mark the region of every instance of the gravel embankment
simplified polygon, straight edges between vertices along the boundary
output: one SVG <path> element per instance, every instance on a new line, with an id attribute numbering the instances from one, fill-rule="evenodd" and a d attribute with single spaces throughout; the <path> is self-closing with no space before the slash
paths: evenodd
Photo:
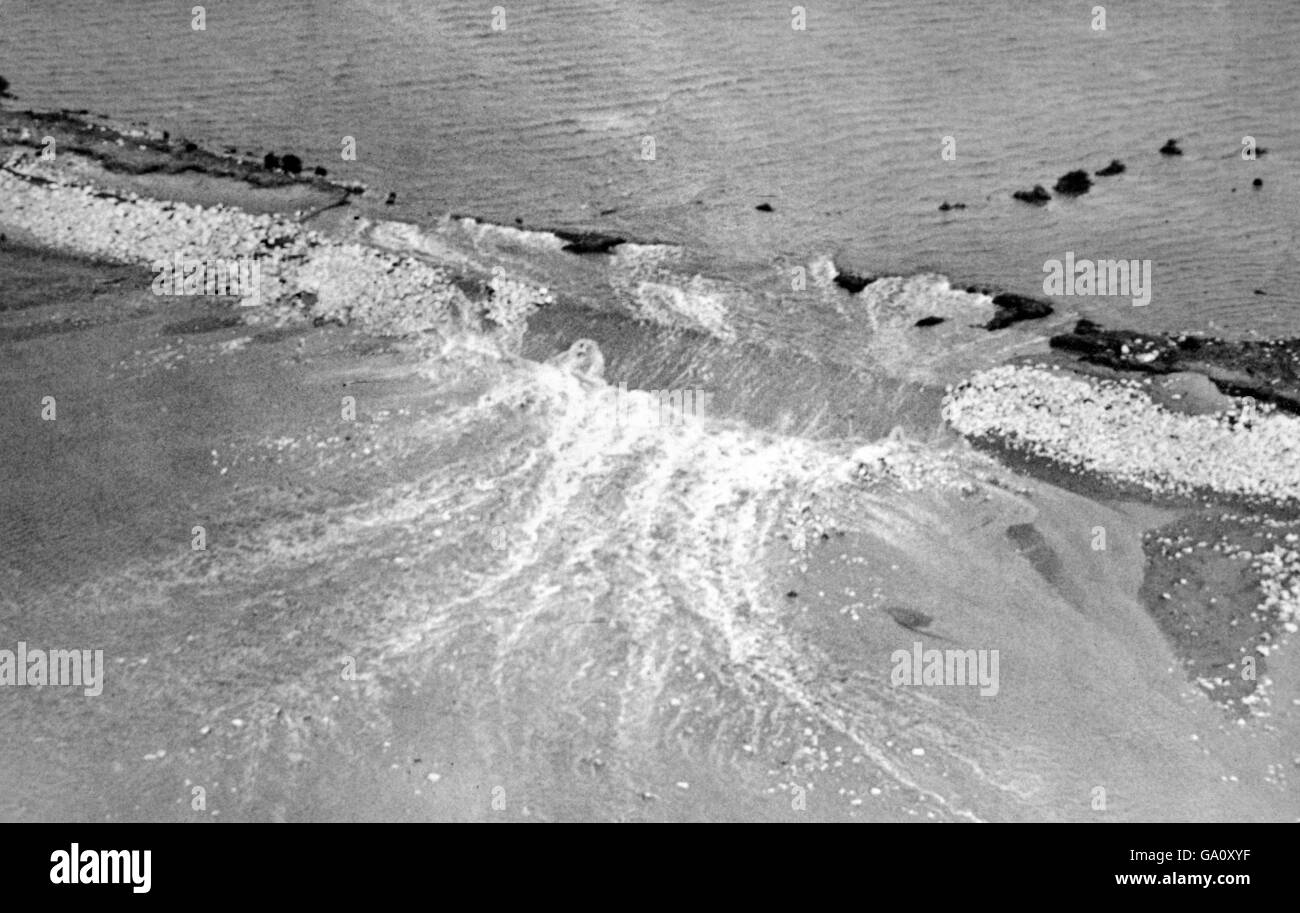
<path id="1" fill-rule="evenodd" d="M 403 336 L 432 331 L 450 332 L 468 327 L 506 331 L 509 336 L 530 309 L 551 300 L 548 292 L 498 277 L 486 302 L 471 302 L 445 270 L 410 257 L 400 257 L 356 243 L 335 241 L 284 216 L 250 213 L 231 206 L 208 207 L 107 193 L 68 181 L 57 168 L 34 160 L 31 155 L 16 155 L 0 173 L 0 223 L 38 243 L 75 254 L 118 262 L 148 265 L 175 257 L 209 260 L 255 257 L 261 263 L 263 314 L 247 313 L 249 321 L 278 321 L 297 316 L 355 325 L 378 334 Z"/>
<path id="2" fill-rule="evenodd" d="M 1246 402 L 1230 413 L 1187 415 L 1160 408 L 1134 383 L 1081 378 L 1054 368 L 1004 365 L 977 374 L 944 397 L 943 418 L 966 437 L 995 440 L 1078 471 L 1092 473 L 1126 486 L 1136 486 L 1158 495 L 1191 496 L 1214 494 L 1292 505 L 1300 501 L 1300 419 Z"/>

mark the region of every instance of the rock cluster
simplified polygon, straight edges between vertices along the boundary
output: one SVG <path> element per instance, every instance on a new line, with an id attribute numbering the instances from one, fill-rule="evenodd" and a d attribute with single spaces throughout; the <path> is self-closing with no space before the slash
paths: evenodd
<path id="1" fill-rule="evenodd" d="M 1204 375 L 1223 392 L 1235 396 L 1249 396 L 1288 412 L 1300 414 L 1300 339 L 1246 340 L 1235 341 L 1188 334 L 1168 335 L 1104 328 L 1090 320 L 1080 319 L 1072 332 L 1055 335 L 1050 340 L 1051 348 L 1071 354 L 1086 362 L 1118 370 L 1148 374 L 1194 373 Z"/>

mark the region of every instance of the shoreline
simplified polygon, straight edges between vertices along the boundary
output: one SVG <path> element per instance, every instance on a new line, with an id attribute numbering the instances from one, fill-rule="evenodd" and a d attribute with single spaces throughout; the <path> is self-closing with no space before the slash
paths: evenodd
<path id="1" fill-rule="evenodd" d="M 923 702 L 905 703 L 898 719 L 876 690 L 874 655 L 903 634 L 867 593 L 888 580 L 891 597 L 924 603 L 945 633 L 1013 654 L 1054 706 L 1068 708 L 1069 680 L 1042 658 L 1078 646 L 1080 676 L 1095 658 L 1116 658 L 1073 635 L 1068 579 L 1084 579 L 1058 528 L 1035 518 L 1047 502 L 1078 503 L 1007 471 L 954 472 L 952 460 L 933 449 L 900 439 L 861 448 L 853 460 L 799 439 L 712 420 L 684 422 L 681 429 L 619 429 L 600 419 L 615 391 L 518 357 L 531 314 L 552 306 L 547 288 L 491 272 L 482 263 L 428 260 L 363 246 L 343 229 L 306 227 L 304 218 L 232 208 L 278 187 L 221 190 L 231 201 L 203 208 L 130 195 L 102 197 L 62 182 L 99 172 L 69 156 L 70 173 L 29 162 L 0 174 L 0 192 L 46 245 L 102 251 L 112 262 L 89 262 L 8 241 L 15 286 L 37 287 L 0 314 L 13 347 L 14 416 L 56 381 L 62 423 L 37 439 L 14 418 L 11 460 L 43 498 L 67 486 L 58 473 L 99 437 L 110 470 L 97 490 L 38 519 L 20 497 L 26 566 L 23 595 L 60 594 L 43 624 L 91 624 L 77 610 L 119 600 L 130 623 L 113 645 L 123 659 L 153 652 L 153 644 L 196 662 L 207 678 L 184 683 L 180 743 L 160 722 L 141 732 L 157 734 L 147 765 L 281 791 L 273 812 L 283 818 L 311 813 L 294 792 L 338 788 L 328 770 L 312 767 L 322 742 L 375 775 L 376 805 L 396 814 L 474 817 L 445 796 L 500 775 L 474 752 L 499 724 L 524 744 L 552 737 L 548 708 L 528 696 L 588 686 L 537 655 L 607 660 L 618 675 L 584 693 L 591 726 L 556 770 L 576 799 L 541 793 L 552 809 L 608 798 L 621 815 L 657 819 L 689 816 L 705 794 L 735 800 L 708 766 L 668 757 L 658 780 L 591 734 L 609 728 L 630 739 L 661 723 L 674 738 L 733 724 L 708 714 L 698 681 L 717 682 L 738 714 L 757 690 L 787 715 L 776 722 L 781 738 L 808 726 L 871 768 L 872 790 L 835 765 L 826 747 L 727 734 L 756 784 L 749 812 L 789 817 L 785 793 L 814 779 L 842 791 L 813 797 L 829 817 L 965 817 L 976 813 L 942 800 L 950 775 L 995 809 L 1002 789 L 977 779 L 939 740 L 911 752 L 909 724 Z M 259 309 L 225 297 L 154 299 L 145 267 L 162 250 L 259 257 L 275 290 Z M 96 551 L 73 567 L 85 576 L 73 592 L 61 592 L 63 574 L 43 571 L 77 516 L 95 515 L 100 536 L 123 521 L 141 546 L 126 571 L 110 571 L 111 551 Z M 1204 674 L 1275 623 L 1222 624 L 1234 629 L 1209 651 L 1192 642 L 1178 624 L 1151 612 L 1176 657 L 1194 656 L 1190 673 Z M 1043 580 L 1019 581 L 1022 627 L 1063 640 L 1022 645 L 999 628 L 1004 555 L 1019 554 Z M 163 651 L 118 673 L 147 705 L 179 669 Z M 469 682 L 507 676 L 508 691 L 495 695 L 524 719 L 472 716 Z M 671 581 L 663 604 L 624 606 L 640 580 L 617 559 L 632 558 Z M 517 571 L 549 555 L 573 593 L 541 605 L 551 583 Z M 754 555 L 710 567 L 731 517 Z M 485 613 L 474 620 L 506 644 L 519 637 L 527 650 L 497 655 L 450 606 Z M 960 555 L 974 609 L 955 606 L 946 581 L 964 579 L 929 553 Z M 335 657 L 359 654 L 370 678 L 339 685 Z M 1082 697 L 1107 725 L 1123 725 L 1112 693 Z M 196 509 L 217 545 L 203 556 L 187 550 Z M 789 562 L 789 581 L 768 595 L 761 558 Z M 239 668 L 282 670 L 264 690 L 241 690 Z M 407 685 L 433 703 L 417 710 L 394 710 L 387 696 Z M 663 625 L 695 624 L 679 664 Z M 944 697 L 926 711 L 967 724 L 960 698 Z M 663 660 L 664 680 L 629 682 L 642 659 Z M 1275 596 L 1289 606 L 1290 561 L 1283 553 Z M 395 732 L 421 740 L 402 758 L 389 756 Z M 338 593 L 337 564 L 346 566 L 364 586 Z M 1244 694 L 1201 689 L 1235 714 Z M 868 572 L 847 563 L 846 555 L 889 555 Z M 1119 660 L 1151 673 L 1152 646 Z M 509 792 L 539 777 L 521 759 Z M 361 422 L 340 424 L 342 401 L 353 396 Z M 1148 577 L 1191 575 L 1180 557 Z M 568 611 L 578 620 L 552 631 L 540 623 Z M 850 614 L 833 602 L 839 592 L 859 593 Z M 212 613 L 204 624 L 184 616 L 186 605 Z M 53 199 L 67 211 L 57 218 L 39 204 Z"/>

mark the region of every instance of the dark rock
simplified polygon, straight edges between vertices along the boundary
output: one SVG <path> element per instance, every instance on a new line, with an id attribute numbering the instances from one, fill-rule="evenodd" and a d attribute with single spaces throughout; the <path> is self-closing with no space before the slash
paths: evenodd
<path id="1" fill-rule="evenodd" d="M 313 173 L 317 176 L 322 177 L 326 177 L 328 173 L 327 169 L 322 166 L 315 166 Z"/>
<path id="2" fill-rule="evenodd" d="M 762 212 L 774 212 L 773 208 L 770 204 L 766 203 L 762 203 L 755 207 L 756 210 Z"/>
<path id="3" fill-rule="evenodd" d="M 562 240 L 567 242 L 562 249 L 567 252 L 578 254 L 606 254 L 614 248 L 627 242 L 625 238 L 596 232 L 577 232 L 557 229 L 552 232 Z"/>
<path id="4" fill-rule="evenodd" d="M 792 599 L 797 597 L 798 595 L 797 591 L 793 590 L 787 591 L 786 597 Z"/>
<path id="5" fill-rule="evenodd" d="M 1082 170 L 1074 170 L 1062 176 L 1054 186 L 1054 190 L 1060 194 L 1070 196 L 1077 196 L 1088 192 L 1092 183 L 1087 173 Z"/>
<path id="6" fill-rule="evenodd" d="M 1109 165 L 1094 173 L 1098 176 L 1112 176 L 1120 174 L 1126 170 L 1126 166 L 1117 159 L 1112 159 Z"/>
<path id="7" fill-rule="evenodd" d="M 397 199 L 397 195 L 395 191 L 390 191 L 385 201 L 385 205 L 395 205 Z"/>
<path id="8" fill-rule="evenodd" d="M 282 169 L 287 173 L 293 175 L 301 174 L 302 169 L 302 162 L 300 158 L 293 154 L 286 154 L 281 161 Z"/>
<path id="9" fill-rule="evenodd" d="M 1176 139 L 1170 138 L 1159 151 L 1161 155 L 1170 156 L 1181 156 L 1183 153 L 1179 147 Z"/>
<path id="10" fill-rule="evenodd" d="M 1253 180 L 1252 185 L 1253 187 L 1258 188 L 1262 187 L 1263 185 L 1262 179 L 1257 178 Z"/>
<path id="11" fill-rule="evenodd" d="M 993 297 L 993 303 L 997 310 L 992 320 L 984 328 L 991 331 L 1002 329 L 1022 321 L 1041 318 L 1050 315 L 1053 309 L 1047 302 L 1011 293 L 1001 293 Z"/>
<path id="12" fill-rule="evenodd" d="M 966 204 L 962 203 L 955 203 L 951 204 L 945 201 L 939 206 L 939 211 L 962 210 L 966 209 Z"/>
<path id="13" fill-rule="evenodd" d="M 855 295 L 878 278 L 873 276 L 861 276 L 845 271 L 837 271 L 837 274 L 833 280 L 835 284 Z"/>
<path id="14" fill-rule="evenodd" d="M 1034 205 L 1045 205 L 1051 198 L 1049 193 L 1040 185 L 1035 185 L 1031 191 L 1017 191 L 1012 194 L 1015 199 Z"/>
<path id="15" fill-rule="evenodd" d="M 273 153 L 267 153 L 264 157 L 263 162 L 264 168 L 269 171 L 279 170 L 281 166 L 281 162 L 278 156 Z"/>
<path id="16" fill-rule="evenodd" d="M 1266 292 L 1260 289 L 1255 289 L 1254 292 L 1255 295 L 1262 296 L 1266 295 Z"/>
<path id="17" fill-rule="evenodd" d="M 919 327 L 927 327 L 937 325 L 945 322 L 945 318 L 937 316 L 927 316 L 916 321 L 914 326 Z"/>
<path id="18" fill-rule="evenodd" d="M 0 96 L 7 96 L 10 84 L 4 77 L 0 77 Z"/>
<path id="19" fill-rule="evenodd" d="M 1281 411 L 1300 415 L 1300 339 L 1231 341 L 1210 337 L 1142 333 L 1129 330 L 1108 330 L 1089 320 L 1079 320 L 1072 332 L 1051 337 L 1050 344 L 1053 349 L 1074 353 L 1084 362 L 1123 371 L 1160 375 L 1192 371 L 1207 376 L 1222 393 L 1232 396 L 1251 396 L 1260 401 L 1274 404 Z"/>

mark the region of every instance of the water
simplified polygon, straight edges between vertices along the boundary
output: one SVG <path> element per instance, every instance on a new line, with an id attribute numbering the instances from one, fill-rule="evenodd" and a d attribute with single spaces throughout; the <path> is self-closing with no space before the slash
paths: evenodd
<path id="1" fill-rule="evenodd" d="M 0 55 L 15 92 L 32 105 L 82 107 L 169 127 L 207 144 L 257 151 L 292 149 L 340 177 L 368 183 L 374 204 L 396 189 L 398 218 L 423 222 L 452 210 L 510 224 L 599 228 L 683 245 L 752 283 L 771 282 L 772 266 L 828 254 L 867 272 L 943 272 L 958 281 L 1040 292 L 1044 260 L 1065 255 L 1153 260 L 1153 305 L 1138 310 L 1122 299 L 1067 299 L 1065 305 L 1116 324 L 1270 335 L 1296 328 L 1297 122 L 1300 7 L 1284 0 L 1250 4 L 1155 2 L 1109 11 L 1106 31 L 1093 31 L 1090 10 L 1068 2 L 861 5 L 847 0 L 818 4 L 800 33 L 783 10 L 721 1 L 511 3 L 501 32 L 481 3 L 402 0 L 304 0 L 211 7 L 205 32 L 191 31 L 189 13 L 161 0 L 8 2 Z M 1079 167 L 1095 172 L 1113 157 L 1129 166 L 1084 197 L 1035 210 L 1009 195 Z M 1270 152 L 1254 163 L 1239 158 L 1246 134 Z M 1167 160 L 1155 152 L 1169 136 L 1181 138 L 1185 156 Z M 339 159 L 344 136 L 357 139 L 357 161 Z M 956 160 L 940 158 L 945 135 L 956 141 Z M 655 139 L 655 160 L 641 158 L 645 136 Z M 938 212 L 943 200 L 968 204 L 963 212 Z"/>
<path id="2" fill-rule="evenodd" d="M 990 308 L 939 279 L 1040 293 L 1043 261 L 1065 255 L 1153 260 L 1153 304 L 1070 298 L 1057 304 L 1113 324 L 1257 334 L 1297 333 L 1295 57 L 1300 9 L 1288 2 L 1116 5 L 1104 33 L 1092 32 L 1088 7 L 1071 3 L 817 4 L 806 32 L 793 32 L 783 7 L 691 2 L 511 4 L 498 33 L 484 4 L 331 0 L 211 5 L 204 33 L 173 3 L 7 3 L 0 70 L 31 106 L 85 108 L 170 129 L 209 146 L 296 153 L 341 179 L 367 183 L 370 214 L 438 227 L 436 237 L 389 224 L 371 227 L 370 240 L 403 252 L 444 245 L 485 266 L 499 262 L 555 290 L 563 303 L 535 317 L 523 354 L 540 361 L 584 335 L 603 346 L 609 381 L 641 389 L 704 387 L 714 394 L 720 427 L 642 436 L 610 423 L 601 392 L 513 372 L 437 402 L 417 422 L 392 425 L 398 459 L 359 477 L 341 456 L 323 470 L 301 455 L 284 472 L 350 494 L 319 528 L 314 512 L 249 485 L 240 551 L 220 558 L 223 580 L 257 583 L 215 591 L 182 560 L 141 549 L 122 574 L 86 577 L 127 604 L 149 598 L 137 579 L 161 569 L 184 597 L 234 618 L 270 591 L 314 595 L 311 613 L 285 611 L 285 624 L 318 624 L 325 643 L 346 627 L 388 676 L 413 667 L 429 693 L 387 722 L 415 739 L 464 739 L 457 761 L 526 789 L 546 815 L 576 817 L 651 816 L 642 791 L 691 780 L 689 814 L 785 815 L 787 788 L 816 781 L 823 810 L 853 814 L 842 788 L 885 787 L 877 817 L 1092 818 L 1095 786 L 1111 790 L 1119 817 L 1253 818 L 1294 813 L 1259 771 L 1281 754 L 1272 740 L 1240 741 L 1209 702 L 1192 700 L 1167 644 L 1135 599 L 1142 577 L 1141 512 L 1004 480 L 977 498 L 937 484 L 881 495 L 830 482 L 848 448 L 833 438 L 878 437 L 900 422 L 913 437 L 944 442 L 937 405 L 942 385 L 1015 353 L 1072 315 L 992 334 L 970 329 Z M 1003 650 L 1006 679 L 998 702 L 886 686 L 889 652 L 914 640 L 878 610 L 886 602 L 924 608 L 945 638 Z M 1009 193 L 1114 159 L 1129 167 L 1085 196 L 1035 210 Z M 566 255 L 549 235 L 500 228 L 515 224 L 601 229 L 641 240 L 600 259 Z M 803 513 L 797 497 L 825 484 L 817 510 L 846 534 L 804 556 L 778 534 Z M 886 278 L 854 297 L 835 287 L 793 291 L 787 270 L 831 261 Z M 301 657 L 292 645 L 275 700 L 299 700 Z M 608 758 L 617 792 L 602 794 L 584 752 Z M 214 657 L 237 638 L 215 623 L 198 626 Z M 195 707 L 212 701 L 203 679 L 177 673 Z M 1253 164 L 1238 156 L 1244 134 L 1271 151 Z M 248 668 L 269 667 L 258 638 L 247 639 Z M 1253 784 L 1243 796 L 1223 785 L 1230 769 Z M 1177 136 L 1187 154 L 1164 160 L 1155 150 Z M 480 392 L 530 408 L 482 409 Z M 410 584 L 394 584 L 393 555 L 412 567 Z M 1109 552 L 1087 547 L 1097 526 L 1110 530 Z M 313 585 L 304 566 L 345 567 Z M 911 324 L 929 313 L 950 319 L 922 333 Z M 357 139 L 357 161 L 339 159 L 344 136 Z M 394 410 L 432 393 L 394 392 Z M 1006 528 L 1034 530 L 1032 542 L 1006 541 Z M 955 138 L 957 159 L 940 158 L 942 137 Z M 239 408 L 233 426 L 272 411 Z M 264 450 L 249 431 L 241 455 Z"/>

